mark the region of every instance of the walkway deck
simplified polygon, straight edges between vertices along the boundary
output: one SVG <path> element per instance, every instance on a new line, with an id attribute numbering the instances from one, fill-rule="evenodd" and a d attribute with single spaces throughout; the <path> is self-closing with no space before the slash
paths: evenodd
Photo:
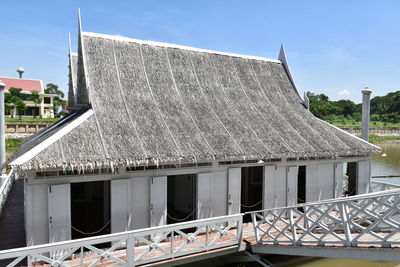
<path id="1" fill-rule="evenodd" d="M 26 246 L 26 241 L 24 223 L 24 180 L 16 180 L 14 183 L 9 195 L 2 210 L 2 213 L 0 217 L 0 250 L 16 248 L 22 247 Z M 0 266 L 5 266 L 8 261 L 4 260 L 5 261 L 0 260 Z"/>

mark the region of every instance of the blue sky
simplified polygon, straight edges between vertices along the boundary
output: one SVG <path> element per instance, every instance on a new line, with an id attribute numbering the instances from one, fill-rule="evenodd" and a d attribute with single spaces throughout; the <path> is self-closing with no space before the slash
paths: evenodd
<path id="1" fill-rule="evenodd" d="M 29 1 L 21 0 L 17 1 L 3 0 L 2 7 L 0 29 L 0 76 L 17 77 L 16 68 L 22 65 L 26 71 L 25 78 L 41 79 L 46 83 L 50 82 L 58 84 L 62 90 L 67 91 L 67 40 L 68 32 L 72 33 L 74 50 L 77 45 L 77 7 L 81 8 L 84 31 L 121 35 L 133 38 L 166 42 L 228 52 L 277 58 L 280 44 L 284 42 L 291 69 L 300 92 L 307 90 L 317 93 L 325 93 L 332 99 L 348 98 L 356 102 L 361 102 L 361 89 L 367 84 L 373 91 L 373 95 L 383 95 L 389 92 L 400 90 L 400 1 L 226 1 L 161 1 L 124 1 L 120 0 L 108 1 Z"/>

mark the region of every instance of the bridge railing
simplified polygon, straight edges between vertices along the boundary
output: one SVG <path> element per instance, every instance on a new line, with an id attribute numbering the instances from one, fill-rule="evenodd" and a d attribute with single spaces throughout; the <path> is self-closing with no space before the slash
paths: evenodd
<path id="1" fill-rule="evenodd" d="M 1 215 L 6 201 L 9 194 L 12 188 L 13 184 L 15 180 L 15 176 L 16 176 L 15 172 L 12 168 L 7 175 L 3 176 L 2 182 L 0 186 L 0 215 Z"/>
<path id="2" fill-rule="evenodd" d="M 17 266 L 24 259 L 28 259 L 28 266 L 61 266 L 65 267 L 72 266 L 96 266 L 102 264 L 116 266 L 131 266 L 140 265 L 205 251 L 241 244 L 242 234 L 242 214 L 226 216 L 180 223 L 125 232 L 80 239 L 34 246 L 0 251 L 0 260 L 10 259 L 9 267 Z"/>
<path id="3" fill-rule="evenodd" d="M 400 245 L 400 225 L 398 217 L 400 213 L 400 189 L 392 190 L 330 200 L 315 202 L 289 207 L 278 208 L 246 213 L 251 215 L 257 244 L 284 245 L 307 245 L 330 246 L 368 246 L 389 247 L 394 244 Z"/>
<path id="4" fill-rule="evenodd" d="M 400 185 L 398 184 L 391 183 L 380 181 L 375 180 L 371 180 L 370 187 L 370 191 L 373 192 L 383 191 L 395 189 L 399 189 L 400 187 Z"/>

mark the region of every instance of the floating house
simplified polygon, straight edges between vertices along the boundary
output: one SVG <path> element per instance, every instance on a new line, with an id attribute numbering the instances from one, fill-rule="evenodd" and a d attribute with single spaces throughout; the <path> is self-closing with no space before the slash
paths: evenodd
<path id="1" fill-rule="evenodd" d="M 370 154 L 381 150 L 377 147 L 314 117 L 297 91 L 282 46 L 278 60 L 233 54 L 169 44 L 80 31 L 77 54 L 70 52 L 70 73 L 69 114 L 50 127 L 28 138 L 8 164 L 16 169 L 25 182 L 25 218 L 27 246 L 105 234 L 276 207 L 286 206 L 342 196 L 344 173 L 348 174 L 348 194 L 367 193 L 371 173 Z"/>

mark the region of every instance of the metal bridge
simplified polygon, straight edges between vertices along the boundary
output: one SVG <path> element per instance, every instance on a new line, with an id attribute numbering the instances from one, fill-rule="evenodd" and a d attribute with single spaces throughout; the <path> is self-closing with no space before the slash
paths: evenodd
<path id="1" fill-rule="evenodd" d="M 259 256 L 267 254 L 283 254 L 288 255 L 367 259 L 393 261 L 400 261 L 400 199 L 400 186 L 382 182 L 371 182 L 372 192 L 368 194 L 321 201 L 294 206 L 251 212 L 252 223 L 242 224 L 243 214 L 232 215 L 180 223 L 88 238 L 0 251 L 0 260 L 9 259 L 8 267 L 26 265 L 21 263 L 25 261 L 31 266 L 105 266 L 176 265 L 229 254 L 241 251 L 265 267 L 269 264 Z M 5 198 L 14 178 L 10 174 L 2 187 L 5 191 L 0 193 L 0 200 Z"/>

